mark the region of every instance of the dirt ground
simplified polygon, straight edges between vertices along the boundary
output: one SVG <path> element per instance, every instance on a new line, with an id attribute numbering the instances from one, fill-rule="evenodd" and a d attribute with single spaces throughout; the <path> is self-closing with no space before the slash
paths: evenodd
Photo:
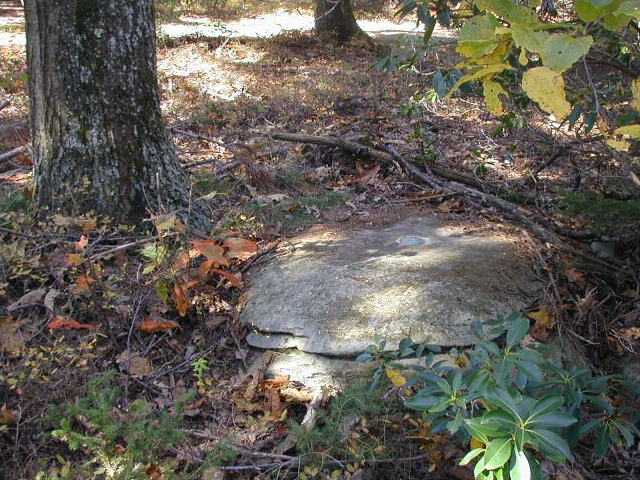
<path id="1" fill-rule="evenodd" d="M 388 73 L 373 68 L 385 54 L 408 55 L 419 48 L 421 35 L 412 22 L 397 24 L 388 11 L 368 15 L 360 23 L 377 43 L 357 42 L 335 45 L 315 38 L 309 30 L 313 18 L 310 5 L 278 2 L 228 3 L 197 11 L 159 5 L 157 62 L 163 114 L 180 158 L 201 193 L 211 199 L 215 238 L 226 238 L 224 231 L 255 242 L 257 255 L 233 258 L 232 267 L 239 289 L 221 279 L 192 290 L 193 309 L 179 316 L 180 305 L 168 305 L 159 298 L 161 274 L 152 272 L 142 281 L 140 272 L 152 263 L 119 256 L 101 256 L 119 243 L 146 241 L 136 233 L 108 232 L 89 234 L 93 270 L 71 269 L 60 258 L 69 258 L 80 239 L 69 225 L 57 223 L 44 235 L 19 217 L 7 216 L 3 227 L 3 265 L 19 262 L 21 270 L 2 289 L 3 334 L 19 343 L 13 355 L 3 342 L 0 400 L 7 429 L 1 430 L 1 478 L 34 478 L 39 471 L 58 479 L 67 463 L 81 460 L 84 451 L 73 452 L 44 432 L 49 426 L 38 422 L 49 406 L 85 395 L 87 381 L 109 370 L 117 371 L 115 382 L 123 389 L 125 402 L 144 397 L 156 411 L 174 411 L 177 399 L 190 390 L 196 391 L 182 426 L 186 437 L 170 452 L 180 465 L 202 465 L 207 454 L 229 441 L 230 460 L 214 470 L 198 471 L 194 478 L 302 478 L 300 463 L 293 463 L 289 419 L 302 422 L 312 395 L 299 384 L 283 395 L 282 379 L 263 380 L 262 356 L 246 347 L 236 308 L 243 300 L 242 273 L 275 253 L 280 240 L 316 225 L 338 224 L 347 229 L 385 225 L 408 217 L 438 214 L 470 227 L 492 229 L 514 239 L 525 260 L 535 267 L 548 292 L 529 309 L 549 308 L 561 332 L 577 343 L 587 343 L 589 360 L 605 369 L 635 359 L 640 323 L 636 283 L 632 277 L 556 248 L 540 240 L 493 206 L 472 207 L 457 197 L 426 188 L 395 161 L 384 165 L 332 148 L 273 140 L 272 133 L 283 132 L 337 137 L 368 146 L 385 144 L 420 167 L 429 165 L 460 174 L 479 189 L 509 191 L 527 213 L 577 247 L 590 253 L 592 242 L 608 243 L 619 238 L 612 233 L 581 235 L 589 219 L 560 215 L 557 192 L 580 185 L 601 190 L 620 174 L 619 165 L 607 150 L 590 143 L 573 143 L 572 133 L 535 109 L 511 105 L 512 116 L 496 118 L 486 113 L 479 91 L 444 99 L 433 96 L 435 72 L 456 70 L 455 33 L 438 28 L 426 55 L 412 67 Z M 361 414 L 344 445 L 343 457 L 315 478 L 328 478 L 337 467 L 339 478 L 469 478 L 454 466 L 464 453 L 445 439 L 426 440 L 423 424 L 388 405 L 374 414 Z M 17 2 L 1 1 L 2 88 L 12 103 L 1 111 L 3 152 L 24 145 L 28 106 L 23 20 Z M 637 458 L 607 458 L 551 473 L 578 478 L 600 478 L 637 469 Z M 67 304 L 50 300 L 86 324 L 107 326 L 47 331 L 46 322 L 51 316 L 45 295 L 54 291 L 71 293 Z M 28 195 L 32 184 L 28 154 L 3 165 L 2 190 Z M 354 461 L 351 447 L 364 438 L 376 437 L 376 454 L 404 460 L 369 469 L 366 463 Z M 134 329 L 136 321 L 148 316 L 181 323 L 180 328 L 147 335 Z M 28 290 L 45 289 L 37 302 L 8 311 Z M 121 355 L 134 351 L 144 359 L 135 373 Z M 532 176 L 533 171 L 570 143 L 569 151 Z M 192 364 L 206 358 L 208 369 L 196 376 Z"/>

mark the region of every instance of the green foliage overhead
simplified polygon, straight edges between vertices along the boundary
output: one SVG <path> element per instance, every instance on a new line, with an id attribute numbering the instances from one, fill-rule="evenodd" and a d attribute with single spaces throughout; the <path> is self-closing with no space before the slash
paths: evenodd
<path id="1" fill-rule="evenodd" d="M 459 33 L 457 52 L 465 59 L 455 67 L 467 72 L 450 91 L 450 95 L 466 82 L 477 81 L 482 83 L 487 109 L 498 116 L 504 114 L 503 101 L 508 95 L 504 79 L 517 80 L 528 97 L 539 105 L 541 109 L 553 115 L 558 122 L 568 121 L 572 127 L 575 123 L 573 113 L 578 116 L 583 113 L 580 103 L 581 96 L 569 92 L 564 77 L 579 61 L 590 55 L 604 32 L 621 32 L 640 21 L 640 3 L 636 0 L 576 0 L 574 6 L 575 20 L 564 22 L 540 19 L 538 12 L 541 1 L 530 1 L 525 5 L 509 0 L 474 0 L 466 10 L 457 12 L 464 21 Z M 447 23 L 451 16 L 451 6 L 460 3 L 454 0 L 437 2 L 424 0 L 416 2 L 404 2 L 403 15 L 412 9 L 418 12 L 418 20 L 424 22 L 428 31 L 435 19 L 440 20 L 444 11 Z M 609 131 L 603 131 L 610 146 L 620 150 L 627 150 L 630 146 L 628 139 L 640 138 L 640 125 L 627 125 L 622 128 L 609 127 Z M 629 105 L 640 113 L 640 78 L 630 78 Z M 589 130 L 602 112 L 598 100 L 594 98 L 592 112 L 585 114 L 585 124 Z M 503 72 L 516 70 L 516 75 L 505 76 Z M 593 97 L 599 95 L 592 84 Z M 600 128 L 606 130 L 605 123 L 601 123 Z M 616 33 L 618 39 L 623 38 Z"/>

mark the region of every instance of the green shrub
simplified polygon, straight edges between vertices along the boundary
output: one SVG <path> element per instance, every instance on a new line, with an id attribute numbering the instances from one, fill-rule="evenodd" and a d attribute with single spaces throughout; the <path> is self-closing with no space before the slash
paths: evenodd
<path id="1" fill-rule="evenodd" d="M 414 367 L 416 371 L 403 386 L 417 391 L 404 403 L 407 407 L 422 412 L 433 433 L 448 431 L 465 442 L 475 439 L 473 449 L 460 461 L 463 465 L 476 460 L 474 474 L 477 479 L 507 479 L 544 478 L 538 459 L 541 455 L 555 462 L 572 461 L 571 449 L 581 440 L 594 441 L 595 453 L 605 456 L 612 444 L 629 448 L 640 435 L 637 425 L 640 418 L 640 412 L 631 408 L 639 386 L 616 376 L 594 375 L 588 368 L 573 366 L 566 370 L 542 356 L 543 346 L 531 342 L 525 347 L 520 346 L 529 330 L 529 320 L 515 313 L 476 326 L 479 335 L 485 336 L 472 348 L 463 352 L 453 351 L 456 366 L 436 358 L 437 347 L 413 344 L 410 339 L 403 340 L 398 351 L 384 353 L 383 339 L 359 357 L 361 361 L 382 360 L 375 378 L 379 379 L 382 372 L 403 369 L 398 359 L 425 356 L 425 364 Z M 488 339 L 504 333 L 507 324 L 506 335 L 502 344 Z"/>
<path id="2" fill-rule="evenodd" d="M 69 478 L 100 478 L 129 480 L 149 478 L 149 469 L 162 472 L 163 478 L 175 478 L 176 460 L 164 459 L 162 454 L 176 444 L 183 437 L 179 427 L 182 420 L 182 414 L 179 401 L 174 416 L 165 411 L 160 414 L 155 413 L 150 404 L 142 399 L 134 400 L 126 413 L 115 407 L 121 393 L 120 389 L 109 385 L 115 373 L 111 372 L 89 382 L 87 395 L 73 403 L 66 403 L 62 407 L 53 406 L 43 422 L 52 423 L 56 426 L 50 435 L 67 443 L 71 451 L 81 451 L 89 456 L 85 463 L 76 467 L 67 467 L 65 471 Z M 48 474 L 41 472 L 37 478 L 44 479 L 49 478 Z"/>

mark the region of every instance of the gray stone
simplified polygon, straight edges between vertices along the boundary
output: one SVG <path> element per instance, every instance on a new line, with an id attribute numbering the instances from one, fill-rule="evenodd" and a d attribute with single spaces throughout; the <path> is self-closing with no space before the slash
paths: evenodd
<path id="1" fill-rule="evenodd" d="M 380 364 L 377 362 L 361 363 L 351 359 L 334 357 L 317 354 L 310 354 L 297 350 L 276 353 L 265 372 L 265 377 L 272 378 L 285 375 L 309 388 L 314 391 L 318 391 L 324 387 L 332 387 L 340 392 L 348 385 L 358 380 L 373 381 L 373 373 Z M 411 376 L 412 367 L 425 365 L 425 358 L 401 359 L 397 362 L 410 370 L 402 372 L 406 376 Z M 434 357 L 437 362 L 444 362 L 450 366 L 455 366 L 455 359 L 449 354 L 439 354 Z"/>
<path id="2" fill-rule="evenodd" d="M 433 218 L 421 218 L 404 221 L 390 227 L 352 232 L 333 230 L 312 231 L 291 241 L 294 249 L 251 272 L 248 302 L 240 318 L 254 329 L 246 339 L 251 346 L 273 349 L 294 348 L 307 352 L 338 356 L 354 356 L 363 352 L 377 334 L 388 340 L 388 348 L 393 348 L 408 333 L 414 341 L 449 346 L 462 346 L 472 344 L 475 338 L 471 327 L 474 321 L 525 307 L 526 294 L 538 295 L 540 287 L 529 267 L 522 258 L 515 255 L 513 240 L 489 233 L 468 232 L 463 228 L 445 224 Z"/>

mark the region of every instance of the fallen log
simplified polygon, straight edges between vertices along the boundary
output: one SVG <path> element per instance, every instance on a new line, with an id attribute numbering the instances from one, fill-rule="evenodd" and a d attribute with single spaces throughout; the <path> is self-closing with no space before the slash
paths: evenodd
<path id="1" fill-rule="evenodd" d="M 345 141 L 336 137 L 323 137 L 311 135 L 282 133 L 276 132 L 271 134 L 272 139 L 302 143 L 307 143 L 341 148 L 349 152 L 362 157 L 369 158 L 385 163 L 393 163 L 394 160 L 399 162 L 410 173 L 430 186 L 438 186 L 442 188 L 442 184 L 434 179 L 432 175 L 423 172 L 410 162 L 399 155 L 380 151 L 360 144 Z M 461 198 L 477 207 L 477 201 L 490 204 L 506 212 L 513 218 L 524 225 L 528 229 L 545 241 L 571 251 L 575 252 L 574 248 L 563 241 L 551 232 L 532 221 L 520 208 L 509 202 L 500 199 L 491 193 L 478 191 L 463 184 L 459 178 L 461 174 L 451 175 L 447 171 L 446 179 L 459 184 L 455 189 L 467 195 Z M 430 170 L 437 176 L 443 170 L 431 166 Z M 454 190 L 448 187 L 443 189 L 449 192 Z"/>

